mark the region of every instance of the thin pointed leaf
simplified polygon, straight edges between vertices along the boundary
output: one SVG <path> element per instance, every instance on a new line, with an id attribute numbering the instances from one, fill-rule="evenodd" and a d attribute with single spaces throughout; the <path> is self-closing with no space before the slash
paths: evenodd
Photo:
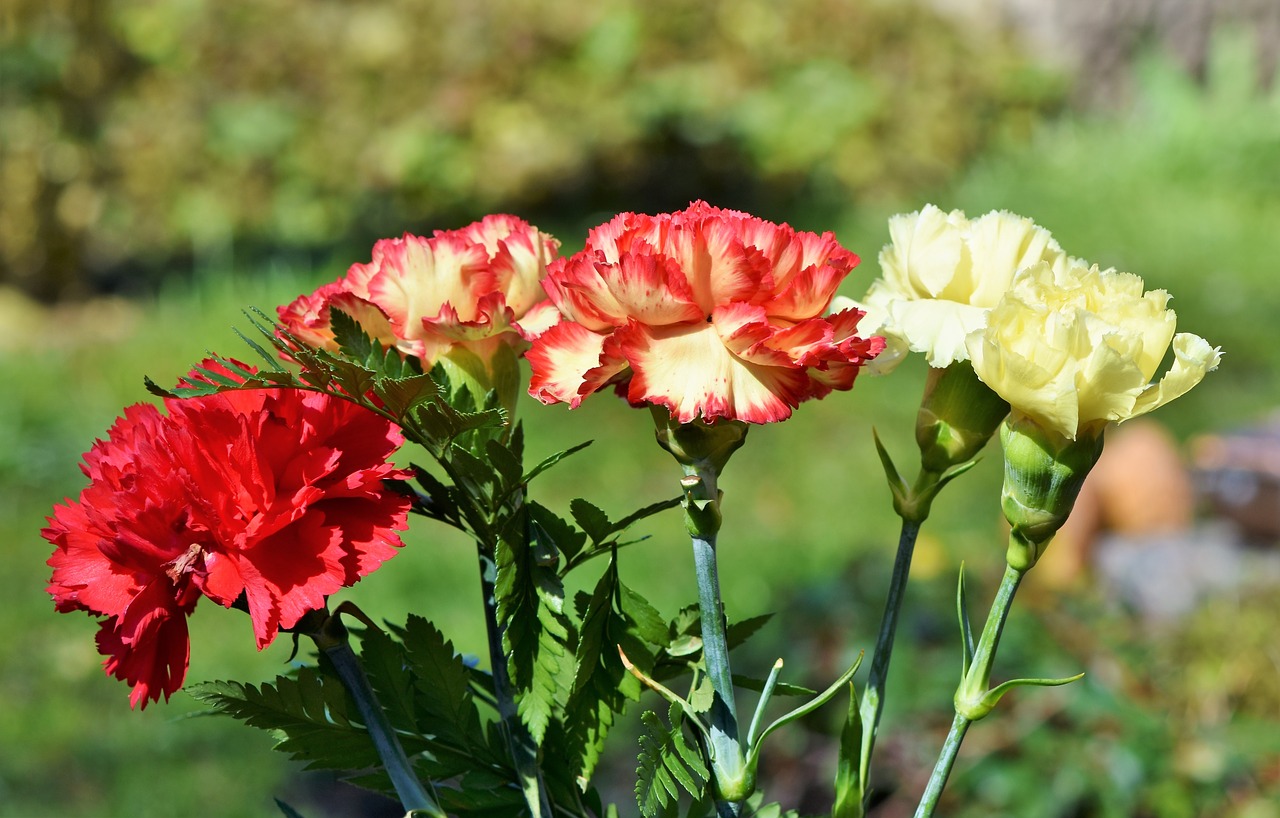
<path id="1" fill-rule="evenodd" d="M 809 714 L 823 705 L 837 694 L 844 685 L 848 683 L 859 667 L 864 656 L 860 653 L 857 659 L 851 667 L 827 689 L 809 702 L 795 709 L 776 720 L 762 732 L 755 743 L 749 749 L 748 765 L 753 765 L 758 758 L 759 752 L 765 738 L 775 730 Z"/>
<path id="2" fill-rule="evenodd" d="M 850 702 L 845 721 L 841 731 L 835 780 L 835 799 L 831 818 L 862 818 L 864 794 L 862 790 L 860 769 L 863 726 L 854 684 L 849 682 Z"/>
<path id="3" fill-rule="evenodd" d="M 1070 677 L 1053 679 L 1043 678 L 1026 678 L 1009 680 L 988 691 L 982 699 L 982 705 L 988 712 L 993 709 L 1002 697 L 1008 692 L 1016 687 L 1030 686 L 1041 687 L 1048 687 L 1061 686 L 1077 681 L 1085 676 L 1083 672 Z"/>
<path id="4" fill-rule="evenodd" d="M 526 484 L 536 477 L 562 460 L 582 450 L 591 445 L 593 441 L 587 441 L 570 448 L 556 453 L 546 458 L 539 463 L 524 476 L 522 482 Z"/>
<path id="5" fill-rule="evenodd" d="M 964 575 L 964 563 L 962 562 L 960 568 L 957 595 L 957 610 L 962 639 L 962 668 L 961 679 L 966 678 L 973 659 L 975 648 L 973 634 L 968 614 L 968 608 Z"/>

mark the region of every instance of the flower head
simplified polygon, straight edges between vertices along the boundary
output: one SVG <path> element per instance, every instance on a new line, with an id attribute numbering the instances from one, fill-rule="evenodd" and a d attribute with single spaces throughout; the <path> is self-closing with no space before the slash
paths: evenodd
<path id="1" fill-rule="evenodd" d="M 340 588 L 352 585 L 394 554 L 406 523 L 409 501 L 383 482 L 405 476 L 386 461 L 402 440 L 396 428 L 365 408 L 321 394 L 292 390 L 252 390 L 167 402 L 168 416 L 149 404 L 134 405 L 86 455 L 83 469 L 91 481 L 77 499 L 56 507 L 43 536 L 55 545 L 49 589 L 59 611 L 81 610 L 104 617 L 97 640 L 108 673 L 131 683 L 134 706 L 168 696 L 181 687 L 188 663 L 189 643 L 186 619 L 202 595 L 227 608 L 237 602 L 248 609 L 260 650 Z"/>
<path id="2" fill-rule="evenodd" d="M 1146 292 L 1139 276 L 1071 263 L 1056 270 L 1043 263 L 1024 271 L 988 317 L 986 329 L 971 334 L 966 341 L 976 375 L 1020 413 L 1070 440 L 1100 434 L 1105 425 L 1142 415 L 1187 392 L 1218 365 L 1221 352 L 1196 335 L 1175 332 L 1176 314 L 1166 307 L 1170 295 L 1161 290 Z M 1151 382 L 1172 342 L 1173 365 L 1158 382 Z"/>
<path id="3" fill-rule="evenodd" d="M 1050 233 L 1027 218 L 996 210 L 970 221 L 959 209 L 946 213 L 931 204 L 916 212 L 892 217 L 889 223 L 891 242 L 880 254 L 882 278 L 874 282 L 864 299 L 869 308 L 883 313 L 884 331 L 904 341 L 912 351 L 926 353 L 929 365 L 938 369 L 969 358 L 964 339 L 970 333 L 985 326 L 986 312 L 997 304 L 1019 270 L 1041 262 L 1062 266 L 1067 258 Z"/>
<path id="4" fill-rule="evenodd" d="M 277 310 L 285 330 L 309 344 L 337 351 L 330 313 L 334 308 L 354 317 L 365 331 L 386 346 L 419 358 L 427 370 L 443 358 L 470 355 L 487 364 L 502 346 L 522 351 L 527 347 L 524 334 L 554 318 L 554 310 L 546 300 L 540 282 L 559 245 L 555 239 L 513 216 L 493 214 L 460 230 L 437 231 L 429 238 L 406 234 L 402 238 L 379 240 L 374 246 L 370 263 L 353 265 L 345 276 Z"/>
<path id="5" fill-rule="evenodd" d="M 654 216 L 624 213 L 591 231 L 584 251 L 553 263 L 543 286 L 565 319 L 538 336 L 527 356 L 534 370 L 530 392 L 545 403 L 566 402 L 575 407 L 588 395 L 612 383 L 633 404 L 664 406 L 678 423 L 727 419 L 761 423 L 785 419 L 800 402 L 851 387 L 860 366 L 883 349 L 883 340 L 855 335 L 861 311 L 852 308 L 823 317 L 837 286 L 859 261 L 830 235 L 804 232 L 697 201 L 684 211 Z"/>

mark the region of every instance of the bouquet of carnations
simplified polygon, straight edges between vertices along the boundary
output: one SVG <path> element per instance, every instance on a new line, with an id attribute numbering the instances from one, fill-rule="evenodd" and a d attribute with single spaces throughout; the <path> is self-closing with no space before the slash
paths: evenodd
<path id="1" fill-rule="evenodd" d="M 145 382 L 164 402 L 132 405 L 83 458 L 89 486 L 55 510 L 43 535 L 54 546 L 49 589 L 59 611 L 102 617 L 96 642 L 107 673 L 129 684 L 137 708 L 182 689 L 189 659 L 188 617 L 200 601 L 247 612 L 259 650 L 283 634 L 315 643 L 315 657 L 269 683 L 211 682 L 187 688 L 208 707 L 278 736 L 278 750 L 398 798 L 408 816 L 616 816 L 591 781 L 615 720 L 631 706 L 644 706 L 635 791 L 641 816 L 794 816 L 757 790 L 761 746 L 772 733 L 841 695 L 849 700 L 832 782 L 833 818 L 864 815 L 894 641 L 916 538 L 940 489 L 965 472 L 997 430 L 1006 463 L 1000 505 L 1009 524 L 1006 570 L 984 627 L 970 629 L 962 579 L 958 597 L 963 662 L 951 727 L 916 815 L 932 815 L 967 730 L 1016 686 L 1062 684 L 1073 679 L 1014 679 L 991 686 L 993 662 L 1014 594 L 1067 517 L 1110 425 L 1148 412 L 1188 391 L 1219 363 L 1220 350 L 1176 328 L 1165 291 L 1145 291 L 1142 278 L 1068 257 L 1043 227 L 1004 211 L 972 219 L 931 206 L 891 219 L 881 276 L 858 303 L 835 295 L 860 260 L 829 233 L 814 234 L 697 201 L 681 212 L 654 215 L 623 213 L 590 231 L 582 252 L 559 257 L 557 240 L 514 216 L 495 215 L 459 230 L 378 241 L 368 262 L 269 315 L 251 311 L 245 358 L 210 356 L 170 386 Z M 717 481 L 752 426 L 781 422 L 806 401 L 850 389 L 861 369 L 886 374 L 909 351 L 925 354 L 930 368 L 915 430 L 920 456 L 916 479 L 905 480 L 876 439 L 902 532 L 866 679 L 855 664 L 800 706 L 771 719 L 775 692 L 805 693 L 780 681 L 781 659 L 765 680 L 734 676 L 729 653 L 751 630 L 728 625 L 716 566 L 723 497 Z M 515 406 L 524 389 L 544 403 L 570 406 L 608 389 L 652 417 L 657 442 L 680 466 L 672 498 L 614 519 L 584 498 L 558 511 L 538 503 L 533 481 L 584 446 L 529 463 Z M 375 570 L 391 570 L 410 516 L 465 532 L 474 542 L 487 640 L 483 662 L 469 660 L 420 611 L 394 623 L 375 623 L 339 593 Z M 617 556 L 633 523 L 679 506 L 690 541 L 697 601 L 667 619 L 621 577 Z M 743 685 L 761 694 L 749 719 L 735 705 Z M 591 590 L 566 599 L 566 578 L 582 571 Z"/>

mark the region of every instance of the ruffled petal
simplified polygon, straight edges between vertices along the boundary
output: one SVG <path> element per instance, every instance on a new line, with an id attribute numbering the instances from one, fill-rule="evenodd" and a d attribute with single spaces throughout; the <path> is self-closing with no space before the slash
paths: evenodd
<path id="1" fill-rule="evenodd" d="M 902 338 L 912 351 L 926 353 L 929 366 L 941 369 L 957 361 L 968 360 L 970 354 L 965 340 L 972 333 L 986 327 L 987 309 L 945 300 L 894 300 L 888 306 L 889 322 L 884 331 Z"/>
<path id="2" fill-rule="evenodd" d="M 1212 346 L 1204 339 L 1191 333 L 1178 333 L 1173 337 L 1172 346 L 1175 358 L 1172 366 L 1160 381 L 1147 387 L 1136 399 L 1130 417 L 1144 414 L 1183 395 L 1200 382 L 1207 373 L 1216 369 L 1221 361 L 1221 348 Z"/>
<path id="3" fill-rule="evenodd" d="M 563 322 L 550 328 L 536 339 L 526 355 L 532 370 L 530 394 L 545 404 L 563 402 L 575 407 L 600 384 L 592 387 L 588 379 L 589 373 L 595 373 L 594 381 L 598 381 L 608 369 L 614 369 L 613 376 L 625 367 L 625 361 L 607 361 L 603 352 L 607 335 L 594 332 L 577 323 Z"/>
<path id="4" fill-rule="evenodd" d="M 758 423 L 775 422 L 789 417 L 793 408 L 808 396 L 809 378 L 803 369 L 755 365 L 735 356 L 725 346 L 714 327 L 705 325 L 652 328 L 634 323 L 619 333 L 619 344 L 633 371 L 626 397 L 635 405 L 647 403 L 666 407 L 678 422 L 687 423 L 699 418 L 709 421 L 722 418 Z"/>

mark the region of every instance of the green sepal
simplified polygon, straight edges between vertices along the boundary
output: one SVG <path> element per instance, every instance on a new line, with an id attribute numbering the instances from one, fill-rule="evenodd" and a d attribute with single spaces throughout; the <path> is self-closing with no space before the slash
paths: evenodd
<path id="1" fill-rule="evenodd" d="M 1005 694 L 1016 687 L 1030 686 L 1043 687 L 1060 686 L 1074 682 L 1084 677 L 1083 672 L 1070 677 L 1054 679 L 1040 678 L 1026 678 L 1009 680 L 989 690 L 975 701 L 971 699 L 964 700 L 957 694 L 956 703 L 956 712 L 973 722 L 977 721 L 990 713 Z"/>
<path id="2" fill-rule="evenodd" d="M 921 525 L 927 518 L 931 510 L 931 504 L 943 487 L 975 466 L 978 460 L 971 460 L 954 465 L 939 473 L 922 467 L 914 485 L 909 487 L 898 471 L 877 433 L 873 428 L 873 439 L 892 495 L 894 511 L 905 521 Z"/>

